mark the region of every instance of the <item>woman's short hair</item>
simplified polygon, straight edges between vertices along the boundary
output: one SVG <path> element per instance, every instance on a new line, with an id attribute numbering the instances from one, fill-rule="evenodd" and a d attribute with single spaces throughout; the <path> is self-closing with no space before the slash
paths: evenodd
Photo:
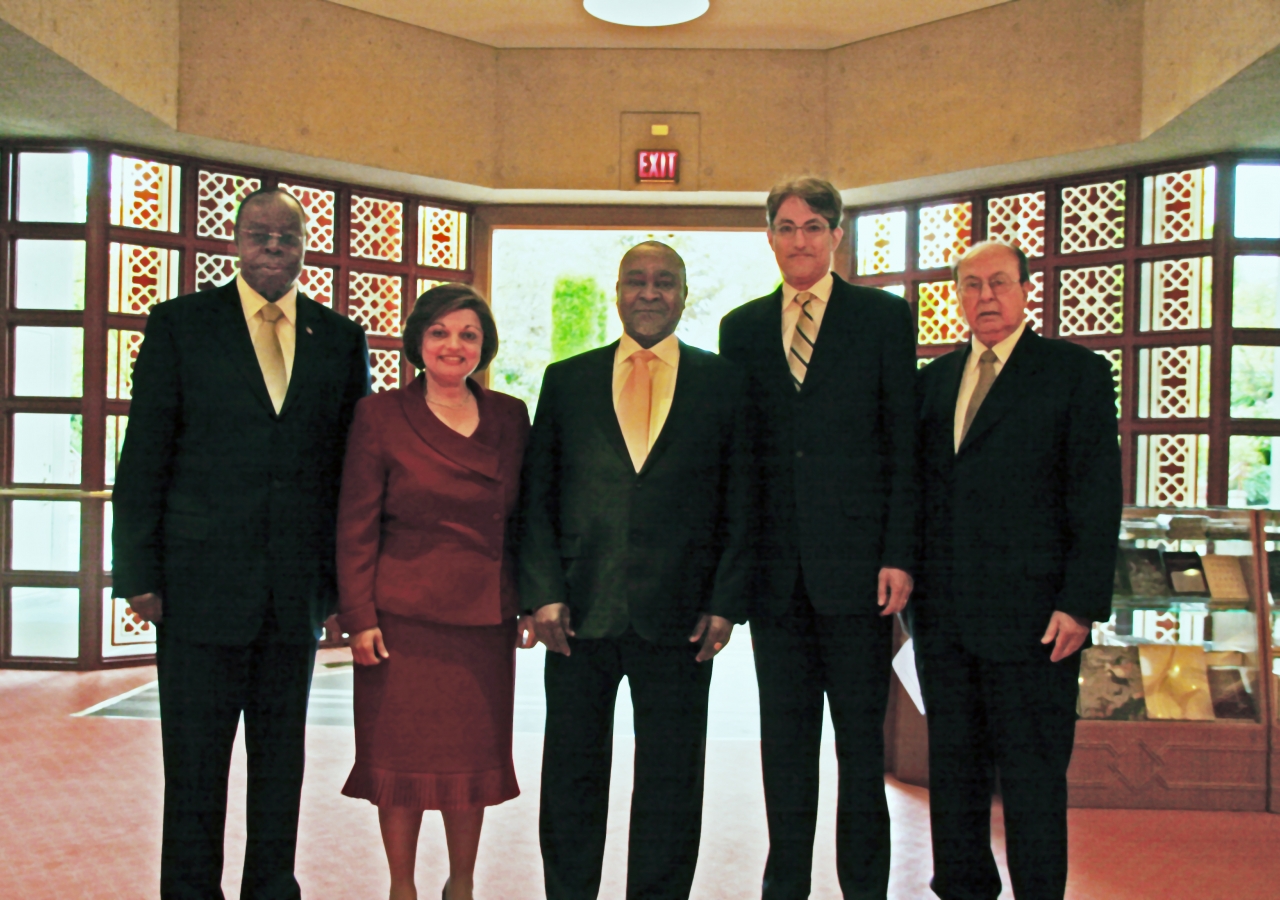
<path id="1" fill-rule="evenodd" d="M 404 326 L 403 336 L 405 357 L 419 370 L 425 369 L 421 348 L 424 334 L 429 326 L 450 313 L 460 310 L 471 310 L 475 312 L 480 322 L 483 337 L 477 371 L 484 370 L 496 355 L 499 343 L 496 325 L 487 301 L 471 286 L 460 283 L 446 283 L 430 288 L 418 298 Z"/>
<path id="2" fill-rule="evenodd" d="M 833 231 L 840 227 L 843 214 L 843 200 L 838 190 L 828 181 L 812 176 L 805 176 L 780 182 L 771 189 L 766 201 L 766 218 L 768 227 L 771 231 L 780 206 L 790 197 L 797 197 L 806 203 L 815 213 L 824 218 Z"/>

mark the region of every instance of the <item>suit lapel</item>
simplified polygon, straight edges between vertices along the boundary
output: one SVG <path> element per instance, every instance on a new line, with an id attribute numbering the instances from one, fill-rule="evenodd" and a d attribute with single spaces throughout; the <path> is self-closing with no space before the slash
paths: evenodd
<path id="1" fill-rule="evenodd" d="M 317 362 L 323 355 L 323 348 L 317 344 L 323 338 L 319 331 L 322 324 L 315 303 L 300 292 L 297 296 L 295 331 L 295 349 L 293 363 L 286 395 L 279 414 L 282 418 L 296 403 L 296 398 L 305 391 L 316 373 L 314 369 Z"/>
<path id="2" fill-rule="evenodd" d="M 855 327 L 855 301 L 848 294 L 848 285 L 833 272 L 833 286 L 810 359 L 801 393 L 811 392 L 825 380 L 839 371 L 842 359 L 847 357 L 851 349 L 846 343 L 846 336 L 857 335 L 859 330 Z"/>
<path id="3" fill-rule="evenodd" d="M 630 470 L 634 467 L 618 421 L 612 395 L 614 361 L 619 342 L 615 342 L 605 347 L 591 352 L 591 356 L 583 362 L 588 366 L 585 395 L 590 416 L 596 423 L 606 440 Z"/>
<path id="4" fill-rule="evenodd" d="M 782 343 L 782 286 L 770 295 L 757 301 L 756 320 L 752 325 L 754 333 L 754 344 L 761 357 L 760 371 L 770 373 L 765 381 L 769 385 L 783 391 L 788 395 L 794 394 L 793 382 L 787 360 L 787 352 Z"/>
<path id="5" fill-rule="evenodd" d="M 650 450 L 640 471 L 644 473 L 650 469 L 657 458 L 663 454 L 674 439 L 673 435 L 678 434 L 681 428 L 679 423 L 690 403 L 690 395 L 696 392 L 700 374 L 698 370 L 700 361 L 691 353 L 683 342 L 679 342 L 680 354 L 672 403 L 657 439 Z"/>
<path id="6" fill-rule="evenodd" d="M 1041 340 L 1028 327 L 1018 341 L 978 411 L 956 454 L 962 454 L 1022 401 L 1027 394 L 1034 389 L 1035 377 L 1039 370 L 1037 341 Z"/>
<path id="7" fill-rule="evenodd" d="M 230 366 L 246 383 L 252 393 L 271 416 L 275 413 L 248 330 L 235 280 L 220 289 L 217 302 L 213 308 L 210 330 L 214 338 L 224 345 Z"/>
<path id="8" fill-rule="evenodd" d="M 454 463 L 491 479 L 497 479 L 499 470 L 498 440 L 486 441 L 500 431 L 496 431 L 498 423 L 488 421 L 494 414 L 486 400 L 484 388 L 469 380 L 468 385 L 476 397 L 481 422 L 473 436 L 463 436 L 446 425 L 429 410 L 425 402 L 424 387 L 425 376 L 420 375 L 408 386 L 397 390 L 404 415 L 419 438 Z"/>

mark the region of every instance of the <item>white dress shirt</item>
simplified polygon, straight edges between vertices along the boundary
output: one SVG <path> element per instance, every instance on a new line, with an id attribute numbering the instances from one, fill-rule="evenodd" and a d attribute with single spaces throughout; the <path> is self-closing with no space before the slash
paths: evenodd
<path id="1" fill-rule="evenodd" d="M 659 435 L 671 408 L 680 356 L 679 342 L 675 335 L 670 335 L 649 349 L 657 357 L 649 363 L 651 377 L 650 392 L 650 420 L 648 446 L 651 450 Z M 643 348 L 625 332 L 621 338 L 615 354 L 612 383 L 612 395 L 616 413 L 619 398 L 634 365 L 630 355 Z"/>
<path id="2" fill-rule="evenodd" d="M 980 358 L 986 350 L 990 349 L 996 354 L 995 372 L 998 376 L 1028 324 L 1025 319 L 1014 332 L 991 348 L 987 347 L 975 337 L 971 339 L 971 349 L 966 362 L 957 399 L 954 421 L 954 446 L 957 453 L 962 440 L 965 416 L 969 402 L 978 383 Z"/>

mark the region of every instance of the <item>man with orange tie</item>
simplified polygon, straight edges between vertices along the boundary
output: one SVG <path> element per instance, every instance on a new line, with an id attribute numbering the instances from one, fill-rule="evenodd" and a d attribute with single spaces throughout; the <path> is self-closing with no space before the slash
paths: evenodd
<path id="1" fill-rule="evenodd" d="M 687 296 L 684 262 L 669 246 L 650 240 L 628 250 L 620 265 L 616 304 L 625 332 L 619 342 L 551 365 L 545 375 L 522 477 L 520 567 L 521 601 L 535 613 L 538 635 L 548 648 L 545 675 L 547 714 L 541 787 L 540 834 L 547 900 L 595 900 L 599 889 L 607 819 L 614 707 L 620 679 L 628 677 L 634 710 L 636 748 L 626 896 L 631 900 L 687 900 L 694 875 L 700 838 L 708 695 L 713 657 L 728 641 L 734 624 L 743 622 L 749 508 L 744 432 L 744 380 L 731 363 L 681 342 L 674 336 Z"/>
<path id="2" fill-rule="evenodd" d="M 753 554 L 751 630 L 760 695 L 762 767 L 770 844 L 762 885 L 763 900 L 803 900 L 809 896 L 816 821 L 824 695 L 829 702 L 839 768 L 836 838 L 837 874 L 845 900 L 885 898 L 890 865 L 889 820 L 884 784 L 883 726 L 889 693 L 892 616 L 904 608 L 912 591 L 916 536 L 916 447 L 914 323 L 909 305 L 887 292 L 848 284 L 832 271 L 834 253 L 842 239 L 842 197 L 828 181 L 807 177 L 776 185 L 766 200 L 767 235 L 784 280 L 780 288 L 729 313 L 721 323 L 720 353 L 741 366 L 750 379 L 750 420 L 761 526 Z"/>

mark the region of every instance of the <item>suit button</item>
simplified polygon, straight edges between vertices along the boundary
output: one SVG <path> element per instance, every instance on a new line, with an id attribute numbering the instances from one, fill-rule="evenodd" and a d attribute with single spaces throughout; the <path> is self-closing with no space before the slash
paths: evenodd
<path id="1" fill-rule="evenodd" d="M 803 458 L 804 454 L 804 450 L 797 450 L 795 453 L 796 458 Z"/>

